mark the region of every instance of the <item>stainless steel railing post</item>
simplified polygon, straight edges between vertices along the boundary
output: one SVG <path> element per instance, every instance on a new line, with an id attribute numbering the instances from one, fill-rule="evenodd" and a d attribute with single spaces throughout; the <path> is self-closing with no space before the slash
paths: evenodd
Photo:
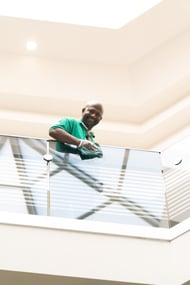
<path id="1" fill-rule="evenodd" d="M 53 158 L 52 155 L 49 154 L 49 141 L 47 141 L 47 152 L 43 157 L 43 158 L 47 163 L 47 216 L 50 216 L 51 214 L 51 200 L 50 185 L 50 162 L 51 162 Z"/>

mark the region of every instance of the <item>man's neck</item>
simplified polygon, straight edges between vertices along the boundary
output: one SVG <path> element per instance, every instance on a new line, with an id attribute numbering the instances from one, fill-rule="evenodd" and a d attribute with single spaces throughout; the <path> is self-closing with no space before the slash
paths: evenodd
<path id="1" fill-rule="evenodd" d="M 81 122 L 85 129 L 89 132 L 90 131 L 86 125 L 85 125 L 83 121 L 81 121 Z"/>

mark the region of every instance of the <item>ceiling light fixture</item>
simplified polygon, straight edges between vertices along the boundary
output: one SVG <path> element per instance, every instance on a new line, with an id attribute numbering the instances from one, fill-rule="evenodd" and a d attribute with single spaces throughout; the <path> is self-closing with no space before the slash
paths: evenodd
<path id="1" fill-rule="evenodd" d="M 34 41 L 31 40 L 26 43 L 26 48 L 31 51 L 32 51 L 36 50 L 37 46 L 37 43 Z"/>

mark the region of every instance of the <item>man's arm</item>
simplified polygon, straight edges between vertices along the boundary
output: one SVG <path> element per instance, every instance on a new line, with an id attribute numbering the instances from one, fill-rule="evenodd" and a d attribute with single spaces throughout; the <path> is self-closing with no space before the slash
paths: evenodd
<path id="1" fill-rule="evenodd" d="M 73 136 L 64 130 L 59 128 L 53 129 L 52 127 L 49 131 L 49 135 L 55 139 L 57 141 L 64 143 L 76 145 L 78 147 L 85 147 L 90 150 L 96 151 L 98 147 L 91 142 L 87 140 L 85 140 L 79 139 Z"/>
<path id="2" fill-rule="evenodd" d="M 60 142 L 65 143 L 76 145 L 78 148 L 79 144 L 80 146 L 81 140 L 73 136 L 67 132 L 62 129 L 58 128 L 54 129 L 53 128 L 49 130 L 49 135 L 55 139 L 56 140 Z"/>

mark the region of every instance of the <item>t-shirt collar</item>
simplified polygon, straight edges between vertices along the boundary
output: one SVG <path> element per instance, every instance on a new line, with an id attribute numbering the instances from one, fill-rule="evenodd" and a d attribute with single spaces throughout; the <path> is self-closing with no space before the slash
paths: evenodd
<path id="1" fill-rule="evenodd" d="M 82 120 L 79 120 L 81 125 L 85 128 L 86 132 L 90 135 L 91 138 L 94 138 L 95 137 L 94 132 L 93 132 L 89 130 L 88 129 L 87 127 Z"/>
<path id="2" fill-rule="evenodd" d="M 86 130 L 87 131 L 89 131 L 87 127 L 81 119 L 80 122 Z"/>

